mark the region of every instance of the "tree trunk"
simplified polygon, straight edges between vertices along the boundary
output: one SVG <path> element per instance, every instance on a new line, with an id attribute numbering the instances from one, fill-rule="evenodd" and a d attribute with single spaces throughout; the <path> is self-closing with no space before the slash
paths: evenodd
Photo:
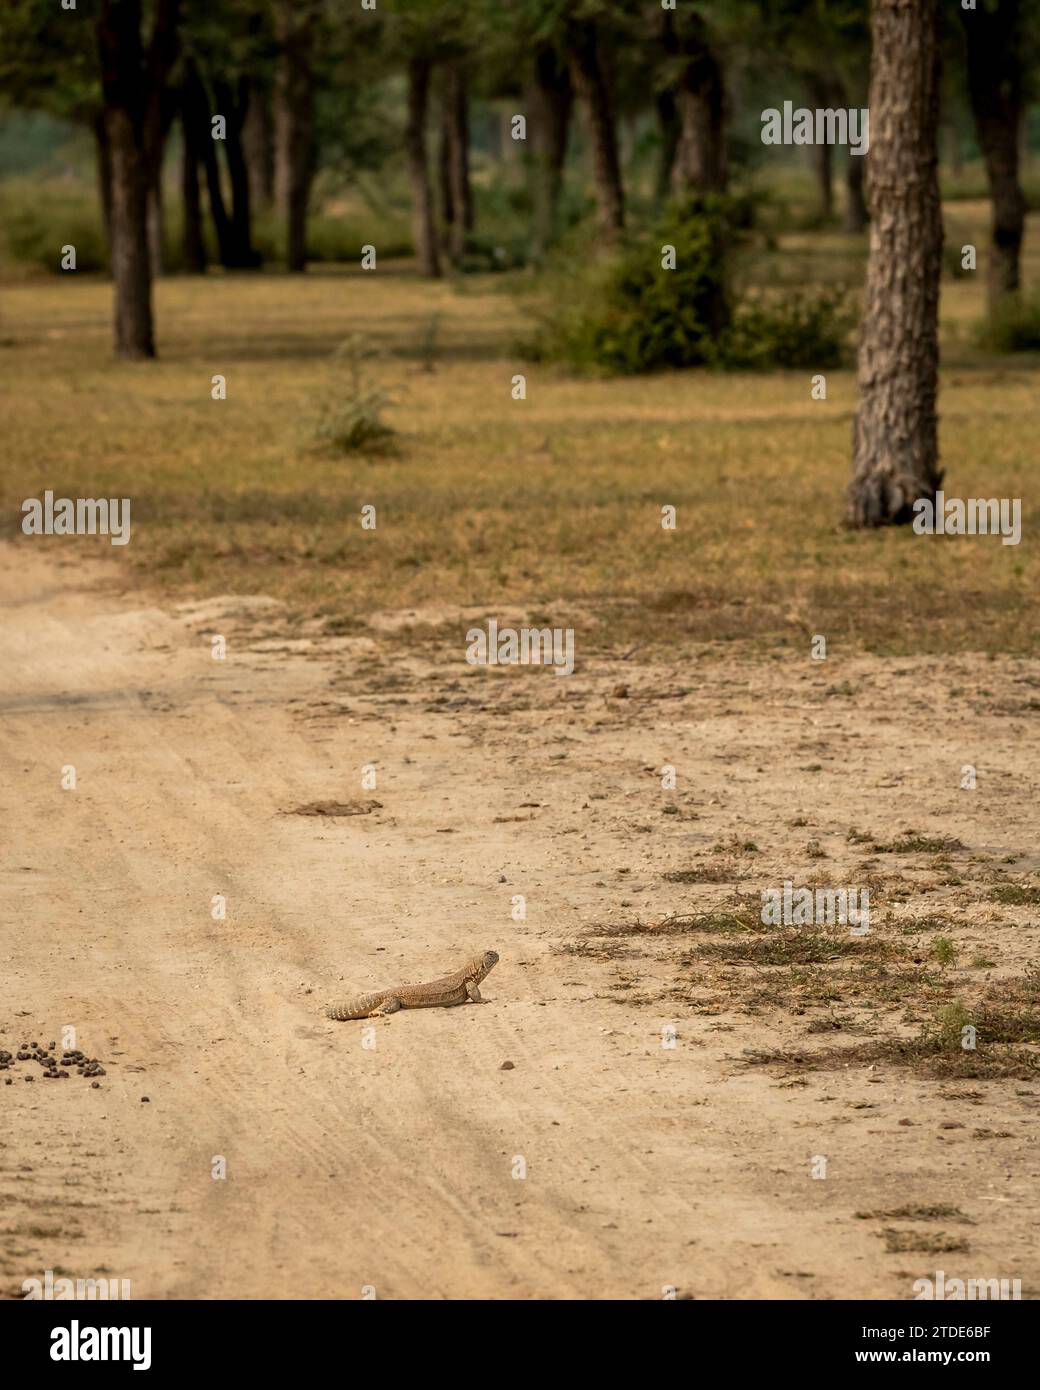
<path id="1" fill-rule="evenodd" d="M 698 13 L 690 13 L 678 40 L 678 51 L 682 59 L 676 94 L 680 123 L 680 131 L 673 172 L 673 189 L 679 197 L 725 190 L 728 180 L 725 135 L 725 108 L 723 76 L 721 66 L 710 44 L 707 28 Z"/>
<path id="2" fill-rule="evenodd" d="M 868 156 L 859 156 L 848 154 L 846 164 L 846 185 L 845 228 L 847 232 L 859 234 L 864 231 L 869 221 L 867 202 L 865 195 L 866 168 Z"/>
<path id="3" fill-rule="evenodd" d="M 852 471 L 847 500 L 848 524 L 861 527 L 910 522 L 917 498 L 932 499 L 942 480 L 937 441 L 938 308 L 942 239 L 937 140 L 940 62 L 940 0 L 871 0 L 873 45 L 869 105 L 871 115 L 870 242 L 858 370 L 859 401 L 854 425 Z"/>
<path id="4" fill-rule="evenodd" d="M 231 195 L 230 248 L 230 267 L 235 268 L 253 268 L 260 262 L 252 246 L 250 190 L 248 169 L 244 153 L 242 137 L 245 113 L 249 103 L 249 90 L 246 81 L 240 80 L 235 91 L 229 82 L 219 81 L 215 83 L 214 90 L 219 109 L 226 117 L 224 148 L 228 171 Z"/>
<path id="5" fill-rule="evenodd" d="M 115 342 L 117 355 L 131 360 L 155 356 L 148 232 L 148 195 L 161 159 L 165 84 L 176 55 L 180 0 L 157 0 L 151 37 L 146 49 L 141 36 L 141 0 L 98 0 L 95 28 L 104 108 L 104 140 L 111 157 L 111 253 L 115 306 Z"/>
<path id="6" fill-rule="evenodd" d="M 275 84 L 276 197 L 287 224 L 287 267 L 292 272 L 303 272 L 306 267 L 306 220 L 314 163 L 314 127 L 315 85 L 313 65 L 317 12 L 312 0 L 283 0 L 276 13 L 276 33 L 282 51 Z"/>
<path id="7" fill-rule="evenodd" d="M 458 263 L 464 256 L 473 226 L 473 206 L 469 172 L 469 119 L 466 77 L 461 60 L 451 60 L 446 63 L 443 75 L 443 127 L 445 172 L 450 196 L 449 253 L 453 262 Z"/>
<path id="8" fill-rule="evenodd" d="M 203 274 L 206 267 L 206 259 L 198 169 L 200 154 L 197 131 L 187 95 L 182 91 L 182 175 L 181 179 L 184 223 L 183 228 L 183 258 L 185 271 L 190 274 Z"/>
<path id="9" fill-rule="evenodd" d="M 176 93 L 167 89 L 164 82 L 150 84 L 145 108 L 143 137 L 148 178 L 147 213 L 150 265 L 153 278 L 160 278 L 164 272 L 164 192 L 162 182 L 164 154 L 168 135 L 176 116 L 179 104 Z M 171 65 L 176 52 L 172 49 L 169 55 Z"/>
<path id="10" fill-rule="evenodd" d="M 270 208 L 274 200 L 274 141 L 269 92 L 255 84 L 251 89 L 242 132 L 243 151 L 248 169 L 250 200 L 250 206 L 255 210 Z"/>
<path id="11" fill-rule="evenodd" d="M 655 199 L 659 206 L 666 202 L 672 186 L 681 127 L 676 96 L 671 88 L 662 88 L 655 95 L 655 106 L 660 144 L 655 184 Z"/>
<path id="12" fill-rule="evenodd" d="M 151 170 L 147 197 L 147 226 L 150 268 L 153 279 L 160 278 L 164 271 L 164 218 L 163 195 L 160 170 Z"/>
<path id="13" fill-rule="evenodd" d="M 107 110 L 106 122 L 112 167 L 111 193 L 112 271 L 115 288 L 115 335 L 117 355 L 127 359 L 144 359 L 156 356 L 152 310 L 152 283 L 147 214 L 149 182 L 143 153 L 129 112 L 117 107 Z"/>
<path id="14" fill-rule="evenodd" d="M 1025 201 L 1019 178 L 1019 139 L 1023 108 L 1023 93 L 1020 22 L 1020 0 L 999 0 L 995 9 L 960 10 L 967 40 L 968 87 L 978 138 L 986 168 L 993 207 L 992 235 L 988 268 L 988 299 L 991 313 L 1006 295 L 1016 293 L 1020 285 L 1020 259 L 1025 221 Z"/>
<path id="15" fill-rule="evenodd" d="M 813 147 L 813 160 L 819 195 L 821 216 L 826 223 L 832 221 L 834 208 L 832 146 L 825 141 Z"/>
<path id="16" fill-rule="evenodd" d="M 234 238 L 223 194 L 217 144 L 212 135 L 211 104 L 200 75 L 194 63 L 188 62 L 185 66 L 183 98 L 186 127 L 190 126 L 192 144 L 204 168 L 210 211 L 216 237 L 220 262 L 226 269 L 235 265 Z"/>
<path id="17" fill-rule="evenodd" d="M 614 240 L 624 225 L 624 198 L 617 147 L 616 124 L 611 93 L 601 58 L 599 36 L 595 22 L 590 20 L 573 20 L 568 27 L 568 47 L 571 74 L 575 89 L 585 108 L 591 148 L 592 164 L 601 228 L 607 240 Z"/>
<path id="18" fill-rule="evenodd" d="M 426 145 L 426 122 L 429 94 L 431 63 L 426 58 L 412 58 L 408 65 L 408 116 L 406 132 L 406 142 L 412 197 L 412 223 L 414 249 L 422 275 L 436 277 L 441 273 Z"/>
<path id="19" fill-rule="evenodd" d="M 811 153 L 819 196 L 821 218 L 828 223 L 832 222 L 834 211 L 833 162 L 833 146 L 825 141 L 813 147 Z M 843 86 L 839 79 L 818 69 L 806 73 L 806 83 L 812 104 L 818 109 L 842 108 L 848 105 Z"/>
<path id="20" fill-rule="evenodd" d="M 452 230 L 455 215 L 450 170 L 450 157 L 448 125 L 448 115 L 446 107 L 442 103 L 439 146 L 437 153 L 437 179 L 440 197 L 441 221 L 443 225 L 442 248 L 450 253 Z"/>
<path id="21" fill-rule="evenodd" d="M 111 153 L 109 144 L 104 111 L 100 110 L 94 118 L 93 125 L 95 139 L 97 183 L 107 244 L 111 250 L 112 223 L 112 176 Z"/>
<path id="22" fill-rule="evenodd" d="M 533 105 L 534 167 L 535 187 L 532 256 L 535 262 L 541 261 L 559 233 L 559 207 L 562 190 L 570 120 L 573 103 L 573 89 L 568 68 L 551 45 L 541 43 L 535 52 Z"/>

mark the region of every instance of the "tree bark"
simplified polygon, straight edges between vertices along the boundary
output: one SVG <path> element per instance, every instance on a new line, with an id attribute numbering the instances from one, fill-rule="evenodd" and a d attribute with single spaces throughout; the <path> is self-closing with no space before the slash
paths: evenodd
<path id="1" fill-rule="evenodd" d="M 161 178 L 158 170 L 151 170 L 148 189 L 146 212 L 150 270 L 153 279 L 161 278 L 164 271 L 164 211 Z"/>
<path id="2" fill-rule="evenodd" d="M 834 212 L 833 146 L 825 141 L 812 148 L 812 156 L 819 195 L 821 217 L 828 223 L 832 220 Z M 807 85 L 812 103 L 818 109 L 840 108 L 848 105 L 843 86 L 837 78 L 817 69 L 807 73 Z"/>
<path id="3" fill-rule="evenodd" d="M 933 497 L 941 482 L 937 438 L 938 308 L 942 239 L 937 140 L 940 62 L 940 13 L 938 0 L 871 0 L 873 43 L 869 105 L 871 116 L 871 230 L 858 370 L 859 401 L 854 425 L 852 471 L 847 498 L 847 523 L 859 527 L 910 522 L 916 499 Z"/>
<path id="4" fill-rule="evenodd" d="M 228 263 L 231 268 L 253 268 L 260 262 L 253 248 L 251 237 L 251 211 L 249 175 L 243 147 L 243 125 L 250 98 L 248 84 L 241 78 L 234 87 L 227 81 L 217 81 L 214 85 L 215 97 L 219 108 L 226 120 L 225 139 L 223 143 L 231 193 L 230 245 L 230 259 Z"/>
<path id="5" fill-rule="evenodd" d="M 863 233 L 869 221 L 867 201 L 865 194 L 866 167 L 869 156 L 857 156 L 848 154 L 846 164 L 846 181 L 845 230 L 851 233 Z"/>
<path id="6" fill-rule="evenodd" d="M 669 88 L 662 88 L 655 95 L 655 107 L 660 145 L 655 183 L 655 199 L 659 206 L 665 203 L 671 191 L 681 128 L 677 101 L 674 91 Z"/>
<path id="7" fill-rule="evenodd" d="M 426 123 L 429 95 L 431 64 L 427 58 L 412 58 L 408 65 L 408 115 L 406 131 L 406 142 L 412 197 L 412 223 L 414 249 L 422 275 L 437 277 L 441 271 L 427 154 Z"/>
<path id="8" fill-rule="evenodd" d="M 444 160 L 450 203 L 448 247 L 451 258 L 456 264 L 464 257 L 473 224 L 473 204 L 469 171 L 469 118 L 466 76 L 461 60 L 451 59 L 445 65 L 443 75 L 443 116 Z"/>
<path id="9" fill-rule="evenodd" d="M 1018 291 L 1020 284 L 1020 262 L 1026 207 L 1019 176 L 1019 140 L 1023 110 L 1023 82 L 1020 36 L 1020 0 L 999 0 L 995 9 L 960 10 L 967 41 L 968 88 L 978 137 L 986 168 L 993 208 L 992 230 L 988 270 L 988 298 L 990 313 L 1007 296 Z"/>
<path id="10" fill-rule="evenodd" d="M 612 96 L 600 52 L 600 36 L 593 20 L 572 20 L 568 27 L 568 48 L 571 75 L 575 89 L 584 106 L 591 146 L 592 164 L 601 229 L 607 240 L 614 240 L 623 227 L 625 215 L 623 190 L 617 144 L 616 123 Z"/>
<path id="11" fill-rule="evenodd" d="M 143 154 L 136 135 L 132 117 L 127 110 L 115 106 L 106 112 L 106 124 L 112 164 L 111 203 L 112 245 L 111 249 L 112 271 L 115 289 L 115 338 L 117 355 L 130 360 L 155 357 L 155 347 L 152 308 L 152 281 L 147 217 L 148 177 Z"/>
<path id="12" fill-rule="evenodd" d="M 148 227 L 148 199 L 161 155 L 163 99 L 166 81 L 176 55 L 180 0 L 157 0 L 153 30 L 146 49 L 141 36 L 141 0 L 99 0 L 95 28 L 101 75 L 105 139 L 111 158 L 111 252 L 115 306 L 115 343 L 117 355 L 131 360 L 155 357 Z"/>
<path id="13" fill-rule="evenodd" d="M 190 274 L 201 274 L 205 272 L 206 260 L 198 166 L 201 158 L 197 128 L 187 95 L 182 89 L 181 100 L 182 144 L 182 163 L 181 180 L 184 224 L 183 229 L 183 258 L 185 271 Z"/>
<path id="14" fill-rule="evenodd" d="M 276 33 L 282 53 L 275 81 L 276 198 L 286 219 L 287 233 L 287 267 L 292 273 L 306 270 L 306 221 L 314 164 L 315 81 L 313 63 L 318 12 L 311 0 L 284 0 L 276 12 Z"/>
<path id="15" fill-rule="evenodd" d="M 111 152 L 109 143 L 104 111 L 100 110 L 94 118 L 93 125 L 95 140 L 97 184 L 102 211 L 106 241 L 111 251 L 112 221 L 112 175 Z"/>
<path id="16" fill-rule="evenodd" d="M 534 226 L 532 257 L 536 263 L 541 261 L 559 233 L 559 207 L 562 190 L 570 121 L 573 104 L 573 89 L 568 68 L 551 45 L 540 43 L 535 52 L 533 101 L 534 171 Z"/>
<path id="17" fill-rule="evenodd" d="M 234 236 L 223 193 L 217 144 L 212 135 L 212 114 L 224 114 L 212 112 L 210 99 L 195 64 L 189 61 L 185 66 L 183 96 L 186 124 L 190 125 L 192 144 L 204 169 L 211 217 L 217 241 L 219 260 L 226 269 L 235 266 Z"/>
<path id="18" fill-rule="evenodd" d="M 833 217 L 834 207 L 832 146 L 825 141 L 814 147 L 813 153 L 814 165 L 820 202 L 821 217 L 828 223 Z"/>
<path id="19" fill-rule="evenodd" d="M 437 153 L 437 179 L 440 197 L 441 220 L 443 225 L 442 248 L 450 253 L 450 248 L 454 215 L 454 204 L 450 171 L 450 153 L 449 148 L 448 117 L 446 108 L 442 102 L 439 146 Z"/>
<path id="20" fill-rule="evenodd" d="M 678 38 L 678 50 L 681 60 L 676 96 L 680 122 L 680 131 L 673 172 L 673 189 L 679 197 L 726 190 L 728 174 L 725 140 L 725 96 L 722 68 L 711 46 L 706 25 L 698 14 L 690 13 Z"/>
<path id="21" fill-rule="evenodd" d="M 270 208 L 274 200 L 274 139 L 269 92 L 258 84 L 251 88 L 242 133 L 243 150 L 248 170 L 251 209 L 256 210 Z"/>

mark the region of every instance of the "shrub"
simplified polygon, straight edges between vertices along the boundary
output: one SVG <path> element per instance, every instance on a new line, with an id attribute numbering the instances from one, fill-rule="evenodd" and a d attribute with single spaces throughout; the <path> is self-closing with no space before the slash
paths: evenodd
<path id="1" fill-rule="evenodd" d="M 848 334 L 855 320 L 854 313 L 848 304 L 848 290 L 842 287 L 798 290 L 774 296 L 749 298 L 738 308 L 719 348 L 720 365 L 733 369 L 754 369 L 772 367 L 800 367 L 823 368 L 840 365 L 845 356 Z"/>
<path id="2" fill-rule="evenodd" d="M 312 424 L 312 434 L 317 443 L 341 453 L 378 451 L 385 449 L 395 432 L 382 418 L 382 412 L 390 402 L 390 396 L 368 378 L 365 369 L 366 356 L 361 339 L 355 334 L 337 349 L 335 356 L 345 359 L 348 365 L 348 380 L 332 399 L 325 397 L 319 402 L 318 413 Z"/>
<path id="3" fill-rule="evenodd" d="M 548 278 L 551 298 L 535 340 L 523 348 L 534 360 L 563 362 L 581 371 L 622 374 L 705 365 L 738 370 L 772 367 L 832 367 L 842 362 L 854 316 L 844 287 L 756 295 L 735 306 L 729 285 L 727 249 L 751 214 L 748 206 L 715 196 L 674 208 L 652 235 L 630 240 L 618 251 L 590 267 L 573 259 L 558 262 Z M 662 267 L 662 247 L 675 247 L 675 269 Z"/>
<path id="4" fill-rule="evenodd" d="M 10 180 L 5 182 L 3 194 L 4 212 L 2 235 L 5 255 L 10 261 L 61 274 L 61 246 L 68 244 L 75 247 L 77 271 L 95 271 L 104 269 L 107 263 L 107 248 L 95 191 L 77 188 L 57 188 L 32 180 Z"/>
<path id="5" fill-rule="evenodd" d="M 730 231 L 726 202 L 712 197 L 672 209 L 652 237 L 628 240 L 618 251 L 589 267 L 564 258 L 548 276 L 552 295 L 549 307 L 538 314 L 542 323 L 534 342 L 524 349 L 537 360 L 564 362 L 581 370 L 612 374 L 630 374 L 668 367 L 686 367 L 711 362 L 716 354 L 715 343 L 725 326 L 728 314 L 725 250 Z M 662 264 L 666 245 L 675 248 L 675 269 L 666 269 Z"/>

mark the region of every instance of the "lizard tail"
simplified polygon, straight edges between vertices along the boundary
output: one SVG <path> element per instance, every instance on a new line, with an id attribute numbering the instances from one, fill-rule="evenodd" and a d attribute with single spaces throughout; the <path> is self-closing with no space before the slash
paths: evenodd
<path id="1" fill-rule="evenodd" d="M 358 1009 L 356 1004 L 360 1001 L 346 1001 L 341 1003 L 334 1004 L 327 1007 L 324 1012 L 326 1017 L 335 1021 L 346 1021 L 363 1017 L 370 1011 L 366 1008 Z"/>
<path id="2" fill-rule="evenodd" d="M 336 1021 L 346 1021 L 368 1017 L 383 1002 L 384 996 L 378 993 L 358 996 L 352 999 L 330 1005 L 324 1011 L 327 1018 Z"/>

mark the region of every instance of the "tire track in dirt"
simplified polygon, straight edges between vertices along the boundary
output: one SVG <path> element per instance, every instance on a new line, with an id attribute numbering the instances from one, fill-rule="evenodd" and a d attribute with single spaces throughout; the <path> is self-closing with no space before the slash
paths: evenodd
<path id="1" fill-rule="evenodd" d="M 232 601 L 170 615 L 115 592 L 102 571 L 17 547 L 0 552 L 0 576 L 14 599 L 0 618 L 11 663 L 3 678 L 2 813 L 14 830 L 0 876 L 6 917 L 20 922 L 0 992 L 0 1025 L 17 1009 L 76 1024 L 96 1055 L 119 1050 L 103 1093 L 0 1096 L 15 1120 L 0 1149 L 0 1171 L 21 1198 L 0 1276 L 14 1282 L 61 1263 L 85 1277 L 108 1267 L 141 1297 L 358 1296 L 366 1283 L 384 1297 L 658 1297 L 669 1282 L 707 1297 L 906 1296 L 853 1207 L 883 1200 L 890 1140 L 824 1122 L 818 1102 L 726 1061 L 760 1036 L 748 1018 L 734 1035 L 679 1010 L 681 1048 L 663 1059 L 659 1028 L 678 1012 L 668 1001 L 638 1007 L 613 1002 L 602 966 L 551 953 L 628 887 L 602 885 L 619 863 L 656 884 L 663 832 L 632 834 L 648 814 L 636 779 L 666 748 L 688 748 L 703 818 L 668 828 L 667 854 L 679 857 L 720 837 L 743 801 L 779 826 L 792 796 L 827 801 L 825 784 L 753 786 L 753 764 L 786 737 L 797 760 L 805 715 L 785 710 L 749 739 L 756 680 L 719 678 L 726 709 L 699 692 L 689 708 L 617 711 L 587 690 L 576 713 L 549 687 L 550 706 L 509 720 L 506 705 L 427 716 L 416 703 L 385 707 L 347 690 L 348 716 L 299 719 L 351 665 L 350 648 L 313 646 L 306 661 L 250 651 L 249 620 Z M 333 993 L 419 978 L 470 948 L 503 950 L 481 1008 L 410 1013 L 376 1024 L 376 1050 L 361 1047 L 361 1024 L 329 1025 L 319 1009 Z M 40 1199 L 61 1194 L 64 1176 L 84 1178 L 92 1205 L 79 1210 L 79 1239 L 30 1235 Z M 379 765 L 381 813 L 333 821 L 285 814 L 296 803 L 357 796 L 363 763 Z M 963 1187 L 972 1168 L 921 1148 L 898 1171 L 907 1192 Z M 804 1168 L 822 1131 L 848 1156 L 829 1185 L 806 1183 Z M 630 971 L 652 994 L 675 981 L 670 956 L 637 959 Z M 49 1156 L 48 1182 L 25 1193 L 18 1170 L 42 1146 Z M 881 1090 L 847 1074 L 826 1082 L 842 1104 Z M 217 623 L 232 634 L 228 663 L 212 663 L 203 636 Z M 439 676 L 413 654 L 402 659 L 420 693 Z M 493 823 L 527 800 L 541 803 L 533 821 Z M 62 762 L 77 762 L 78 791 L 57 791 Z M 528 924 L 510 922 L 510 895 L 528 893 Z M 875 780 L 905 731 L 886 732 L 888 747 L 868 768 Z M 228 1181 L 210 1179 L 213 1154 L 229 1158 Z M 210 917 L 212 894 L 228 894 L 227 920 Z M 999 1208 L 993 1239 L 1022 1215 Z M 515 1153 L 529 1161 L 526 1181 L 510 1177 Z M 719 772 L 718 753 L 743 759 L 732 774 Z M 877 744 L 856 746 L 857 778 Z M 889 1086 L 885 1110 L 903 1103 Z"/>

